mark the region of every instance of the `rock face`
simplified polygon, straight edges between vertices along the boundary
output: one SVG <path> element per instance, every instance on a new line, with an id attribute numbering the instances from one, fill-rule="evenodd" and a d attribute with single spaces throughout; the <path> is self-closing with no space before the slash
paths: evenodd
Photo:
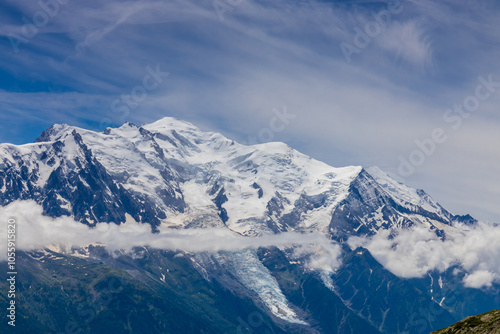
<path id="1" fill-rule="evenodd" d="M 396 181 L 379 169 L 354 166 L 336 168 L 313 159 L 280 142 L 247 146 L 239 144 L 217 133 L 203 131 L 188 123 L 171 118 L 165 118 L 139 127 L 131 123 L 99 133 L 66 125 L 55 125 L 46 130 L 35 143 L 24 145 L 0 144 L 0 207 L 21 200 L 32 200 L 43 208 L 43 214 L 54 218 L 65 216 L 92 227 L 100 223 L 121 224 L 132 218 L 156 231 L 166 228 L 181 229 L 217 228 L 250 238 L 262 236 L 272 238 L 284 232 L 316 233 L 336 242 L 342 250 L 341 264 L 336 269 L 310 268 L 305 264 L 319 253 L 316 248 L 292 249 L 284 247 L 263 247 L 251 250 L 202 252 L 198 253 L 161 251 L 149 248 L 136 249 L 134 254 L 111 257 L 99 246 L 91 245 L 74 253 L 51 249 L 22 253 L 18 260 L 21 281 L 30 282 L 20 286 L 20 307 L 26 315 L 26 328 L 30 332 L 63 332 L 68 319 L 75 322 L 83 333 L 111 332 L 122 333 L 374 333 L 422 333 L 444 327 L 468 315 L 500 307 L 496 285 L 487 291 L 459 287 L 460 280 L 452 269 L 445 273 L 432 272 L 425 278 L 402 279 L 389 272 L 365 248 L 351 249 L 344 243 L 349 237 L 373 235 L 387 229 L 404 229 L 414 226 L 425 227 L 440 236 L 457 223 L 475 224 L 473 217 L 452 215 L 423 191 L 410 188 Z M 114 277 L 119 277 L 125 288 L 115 293 L 110 303 L 97 303 L 99 292 Z M 87 320 L 79 316 L 83 302 L 92 306 Z M 0 283 L 3 292 L 7 289 L 5 281 Z M 85 282 L 73 287 L 74 280 Z"/>
<path id="2" fill-rule="evenodd" d="M 500 333 L 500 310 L 496 310 L 476 316 L 472 316 L 465 319 L 451 326 L 440 330 L 433 333 L 437 334 L 496 334 Z"/>

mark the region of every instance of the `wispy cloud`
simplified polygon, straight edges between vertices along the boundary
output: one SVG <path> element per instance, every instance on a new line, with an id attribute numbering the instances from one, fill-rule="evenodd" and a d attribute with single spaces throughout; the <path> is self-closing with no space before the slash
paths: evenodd
<path id="1" fill-rule="evenodd" d="M 37 2 L 8 1 L 9 6 L 18 10 L 2 14 L 0 60 L 3 117 L 11 120 L 1 130 L 0 141 L 26 142 L 35 139 L 39 133 L 19 130 L 14 135 L 12 128 L 39 129 L 38 121 L 70 123 L 97 130 L 112 101 L 127 93 L 143 79 L 145 66 L 160 64 L 162 69 L 171 73 L 170 78 L 128 117 L 134 123 L 149 122 L 166 115 L 178 117 L 242 141 L 267 126 L 272 108 L 285 105 L 299 120 L 276 136 L 275 140 L 285 141 L 302 151 L 333 165 L 379 165 L 395 173 L 399 155 L 412 150 L 414 139 L 424 137 L 441 122 L 443 111 L 470 93 L 478 75 L 500 75 L 498 60 L 500 56 L 498 16 L 500 9 L 494 0 L 485 0 L 471 8 L 471 1 L 401 1 L 403 8 L 362 52 L 353 55 L 353 63 L 347 64 L 338 44 L 353 40 L 356 28 L 363 29 L 376 13 L 388 7 L 385 2 L 289 1 L 247 1 L 228 12 L 222 23 L 210 0 L 195 1 L 177 0 L 164 1 L 144 0 L 139 2 L 90 0 L 85 2 L 70 1 L 16 55 L 6 37 L 10 31 L 21 32 L 23 15 L 29 18 L 40 9 Z M 472 213 L 480 218 L 497 220 L 500 215 L 497 202 L 488 199 L 480 185 L 483 179 L 498 180 L 495 167 L 500 163 L 499 156 L 491 144 L 500 140 L 498 132 L 486 134 L 479 129 L 500 122 L 496 115 L 499 94 L 484 104 L 469 123 L 407 181 L 414 186 L 427 189 L 439 201 L 453 211 Z M 477 181 L 457 188 L 463 175 L 469 175 Z M 467 154 L 473 150 L 482 166 L 472 166 Z M 68 94 L 75 94 L 85 99 L 72 106 Z M 433 176 L 441 181 L 442 189 L 432 180 Z M 499 197 L 498 191 L 492 190 L 487 195 Z M 55 101 L 67 108 L 53 108 Z M 470 168 L 481 169 L 471 176 Z M 479 138 L 465 143 L 462 138 Z M 458 198 L 461 193 L 469 194 L 468 198 Z"/>
<path id="2" fill-rule="evenodd" d="M 432 59 L 433 47 L 432 42 L 427 35 L 428 34 L 417 21 L 409 21 L 402 23 L 397 23 L 391 26 L 381 38 L 379 43 L 381 47 L 387 50 L 390 54 L 394 54 L 395 61 L 402 60 L 414 65 L 421 70 L 427 70 L 432 67 L 433 63 Z"/>

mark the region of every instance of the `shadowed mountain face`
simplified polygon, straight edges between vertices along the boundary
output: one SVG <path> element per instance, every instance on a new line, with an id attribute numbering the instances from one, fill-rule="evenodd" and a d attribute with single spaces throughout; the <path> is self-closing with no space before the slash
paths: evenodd
<path id="1" fill-rule="evenodd" d="M 465 319 L 447 328 L 434 332 L 436 334 L 473 334 L 471 333 L 480 334 L 495 334 L 500 333 L 500 310 L 495 311 L 491 311 L 477 316 L 472 316 Z"/>
<path id="2" fill-rule="evenodd" d="M 170 228 L 180 230 L 217 228 L 250 238 L 277 235 L 285 232 L 318 233 L 342 247 L 341 264 L 336 268 L 307 265 L 318 256 L 318 248 L 264 247 L 252 249 L 190 253 L 138 247 L 130 254 L 117 253 L 111 256 L 100 245 L 62 251 L 53 247 L 37 251 L 22 252 L 19 258 L 19 303 L 25 332 L 68 333 L 67 322 L 72 321 L 81 333 L 365 333 L 426 333 L 446 326 L 468 315 L 500 307 L 496 286 L 486 290 L 464 288 L 452 269 L 444 273 L 432 272 L 425 278 L 402 279 L 389 272 L 364 248 L 350 249 L 344 242 L 353 236 L 369 236 L 388 229 L 406 229 L 416 226 L 431 230 L 439 237 L 459 223 L 476 224 L 471 216 L 456 216 L 447 211 L 423 191 L 410 188 L 394 180 L 378 168 L 347 167 L 335 168 L 306 156 L 282 143 L 271 143 L 249 146 L 239 144 L 216 133 L 202 131 L 188 123 L 169 118 L 138 127 L 130 123 L 98 133 L 66 125 L 55 125 L 45 131 L 34 144 L 20 145 L 0 144 L 0 203 L 3 207 L 19 200 L 32 200 L 42 207 L 44 216 L 70 218 L 94 228 L 100 223 L 123 224 L 130 218 L 151 228 L 153 233 Z M 115 278 L 121 288 L 108 288 Z"/>

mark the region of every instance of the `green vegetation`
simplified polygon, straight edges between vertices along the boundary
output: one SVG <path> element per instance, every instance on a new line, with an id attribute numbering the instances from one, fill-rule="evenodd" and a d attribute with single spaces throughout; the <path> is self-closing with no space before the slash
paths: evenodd
<path id="1" fill-rule="evenodd" d="M 435 334 L 500 334 L 500 310 L 495 311 L 491 311 L 477 316 L 469 317 L 451 326 L 440 330 L 433 333 Z"/>

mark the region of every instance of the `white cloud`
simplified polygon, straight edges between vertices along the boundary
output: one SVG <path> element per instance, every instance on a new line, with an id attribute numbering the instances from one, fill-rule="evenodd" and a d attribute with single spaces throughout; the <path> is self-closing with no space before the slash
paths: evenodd
<path id="1" fill-rule="evenodd" d="M 16 219 L 16 249 L 21 250 L 34 250 L 57 244 L 61 249 L 71 250 L 72 247 L 82 247 L 92 244 L 103 244 L 112 254 L 116 251 L 129 251 L 136 247 L 149 247 L 160 249 L 193 252 L 204 252 L 233 251 L 245 249 L 255 249 L 261 247 L 310 247 L 318 251 L 308 264 L 310 268 L 322 268 L 327 265 L 331 270 L 340 265 L 339 259 L 341 251 L 339 244 L 334 244 L 323 235 L 313 233 L 303 234 L 291 232 L 250 238 L 241 236 L 227 229 L 176 229 L 160 228 L 160 232 L 153 234 L 150 225 L 137 223 L 132 219 L 121 225 L 102 223 L 93 228 L 75 221 L 72 217 L 63 217 L 55 219 L 42 215 L 43 208 L 32 201 L 17 201 L 0 209 L 0 220 L 5 229 L 0 232 L 0 249 L 6 250 L 0 253 L 0 260 L 6 260 L 7 240 L 7 223 L 10 218 Z"/>
<path id="2" fill-rule="evenodd" d="M 340 245 L 329 242 L 320 242 L 318 243 L 313 243 L 301 244 L 293 249 L 293 257 L 300 259 L 306 258 L 307 261 L 306 266 L 311 269 L 317 269 L 326 272 L 332 272 L 341 265 L 341 257 L 340 259 L 341 249 Z"/>
<path id="3" fill-rule="evenodd" d="M 467 275 L 464 279 L 464 284 L 465 286 L 473 288 L 490 287 L 497 276 L 496 274 L 489 271 L 483 270 L 478 270 L 469 275 Z"/>
<path id="4" fill-rule="evenodd" d="M 370 238 L 363 238 L 355 237 L 350 239 L 349 243 L 352 248 L 360 246 L 366 247 L 377 260 L 395 275 L 406 278 L 422 277 L 430 271 L 435 270 L 442 272 L 454 265 L 460 265 L 468 274 L 463 281 L 465 286 L 477 288 L 490 286 L 495 282 L 500 283 L 500 227 L 480 222 L 475 228 L 464 227 L 448 228 L 444 240 L 437 237 L 432 231 L 421 227 L 405 230 L 398 230 L 395 236 L 391 238 L 391 231 L 384 231 Z"/>
<path id="5" fill-rule="evenodd" d="M 389 52 L 395 55 L 396 60 L 401 59 L 417 66 L 422 69 L 429 69 L 432 65 L 432 44 L 421 24 L 415 20 L 400 23 L 398 22 L 390 26 L 384 34 L 382 34 L 379 42 L 380 46 Z"/>

